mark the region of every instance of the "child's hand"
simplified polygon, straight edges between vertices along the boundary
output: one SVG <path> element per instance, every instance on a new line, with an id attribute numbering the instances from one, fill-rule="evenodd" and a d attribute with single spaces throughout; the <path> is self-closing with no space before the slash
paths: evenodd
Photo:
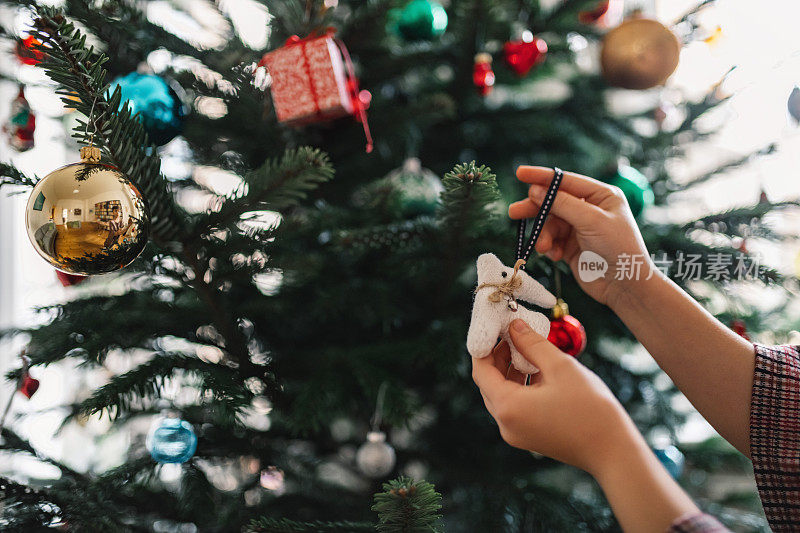
<path id="1" fill-rule="evenodd" d="M 508 345 L 502 342 L 488 357 L 473 360 L 473 378 L 480 390 L 487 408 L 499 425 L 501 435 L 510 445 L 539 453 L 583 469 L 596 476 L 613 461 L 622 456 L 636 430 L 622 407 L 603 382 L 594 374 L 573 358 L 565 354 L 518 319 L 511 323 L 509 333 L 515 346 L 524 357 L 540 369 L 530 386 L 524 386 L 524 376 L 509 366 L 510 356 Z"/>
<path id="2" fill-rule="evenodd" d="M 563 259 L 567 262 L 584 291 L 601 303 L 611 305 L 625 288 L 623 281 L 615 280 L 614 267 L 620 254 L 626 254 L 636 257 L 641 263 L 640 276 L 642 280 L 650 275 L 651 261 L 645 245 L 623 194 L 618 188 L 572 172 L 564 172 L 563 180 L 535 249 L 556 261 Z M 514 219 L 533 217 L 537 213 L 553 175 L 553 169 L 544 167 L 520 166 L 517 170 L 517 179 L 531 184 L 528 198 L 514 203 L 509 207 L 509 216 Z M 577 270 L 579 257 L 582 251 L 590 251 L 600 255 L 608 262 L 609 268 L 604 277 L 590 282 L 581 281 Z"/>

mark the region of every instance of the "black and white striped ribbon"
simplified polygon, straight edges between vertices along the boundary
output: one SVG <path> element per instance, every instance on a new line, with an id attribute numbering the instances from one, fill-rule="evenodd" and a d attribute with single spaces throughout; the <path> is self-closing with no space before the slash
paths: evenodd
<path id="1" fill-rule="evenodd" d="M 557 192 L 563 178 L 563 171 L 554 166 L 554 176 L 548 188 L 541 206 L 533 222 L 533 225 L 527 246 L 524 244 L 527 225 L 527 219 L 521 219 L 518 224 L 517 233 L 517 242 L 516 259 L 523 259 L 527 262 L 534 248 L 553 203 Z M 524 270 L 525 265 L 521 266 Z"/>

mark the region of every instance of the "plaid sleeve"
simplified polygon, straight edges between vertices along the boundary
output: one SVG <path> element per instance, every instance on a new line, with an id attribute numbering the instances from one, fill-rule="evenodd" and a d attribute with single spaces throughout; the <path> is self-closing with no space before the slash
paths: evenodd
<path id="1" fill-rule="evenodd" d="M 750 424 L 750 445 L 755 477 L 765 514 L 774 532 L 798 531 L 800 525 L 800 346 L 771 346 L 755 345 L 756 359 L 751 403 Z"/>
<path id="2" fill-rule="evenodd" d="M 730 530 L 725 527 L 713 517 L 709 515 L 701 513 L 694 513 L 682 516 L 675 521 L 669 529 L 668 533 L 730 533 Z"/>

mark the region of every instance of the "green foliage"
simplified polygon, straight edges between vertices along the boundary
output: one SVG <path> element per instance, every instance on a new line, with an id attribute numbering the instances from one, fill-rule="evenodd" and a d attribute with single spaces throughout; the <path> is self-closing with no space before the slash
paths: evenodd
<path id="1" fill-rule="evenodd" d="M 244 529 L 245 533 L 329 533 L 337 532 L 346 533 L 354 533 L 368 531 L 374 531 L 375 525 L 370 523 L 346 522 L 322 522 L 318 521 L 308 522 L 301 522 L 290 520 L 285 518 L 277 519 L 263 517 L 253 521 Z"/>
<path id="2" fill-rule="evenodd" d="M 101 148 L 104 157 L 132 181 L 147 200 L 152 222 L 152 234 L 159 241 L 170 241 L 178 235 L 183 225 L 183 218 L 166 186 L 166 180 L 159 174 L 160 160 L 154 147 L 150 142 L 141 124 L 132 114 L 128 106 L 121 106 L 121 92 L 118 86 L 110 96 L 104 65 L 109 59 L 86 44 L 86 37 L 60 13 L 49 7 L 37 7 L 38 18 L 31 34 L 41 41 L 47 58 L 40 65 L 51 79 L 58 84 L 64 106 L 78 111 L 86 116 L 89 123 L 82 122 L 73 135 L 82 142 L 93 143 Z"/>
<path id="3" fill-rule="evenodd" d="M 0 188 L 4 185 L 18 185 L 28 187 L 33 187 L 38 180 L 27 177 L 12 165 L 0 162 Z"/>
<path id="4" fill-rule="evenodd" d="M 287 150 L 282 157 L 268 160 L 256 170 L 245 175 L 244 182 L 239 191 L 225 199 L 219 210 L 209 215 L 199 223 L 204 232 L 224 227 L 229 223 L 238 221 L 240 217 L 246 213 L 265 209 L 282 212 L 296 205 L 307 196 L 307 193 L 333 177 L 334 172 L 327 155 L 322 151 L 308 147 L 303 147 L 293 150 Z"/>
<path id="5" fill-rule="evenodd" d="M 379 517 L 377 529 L 383 533 L 435 533 L 440 531 L 438 524 L 441 516 L 438 512 L 442 507 L 440 494 L 435 491 L 433 485 L 425 481 L 417 482 L 407 477 L 401 477 L 383 484 L 383 492 L 377 493 L 374 497 L 373 511 L 377 512 Z"/>

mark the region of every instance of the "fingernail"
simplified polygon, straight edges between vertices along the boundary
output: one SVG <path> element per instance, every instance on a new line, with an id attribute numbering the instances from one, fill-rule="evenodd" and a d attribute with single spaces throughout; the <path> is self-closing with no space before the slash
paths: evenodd
<path id="1" fill-rule="evenodd" d="M 520 333 L 524 333 L 524 332 L 528 331 L 529 327 L 525 321 L 521 319 L 515 319 L 512 323 L 511 325 L 514 330 Z"/>

